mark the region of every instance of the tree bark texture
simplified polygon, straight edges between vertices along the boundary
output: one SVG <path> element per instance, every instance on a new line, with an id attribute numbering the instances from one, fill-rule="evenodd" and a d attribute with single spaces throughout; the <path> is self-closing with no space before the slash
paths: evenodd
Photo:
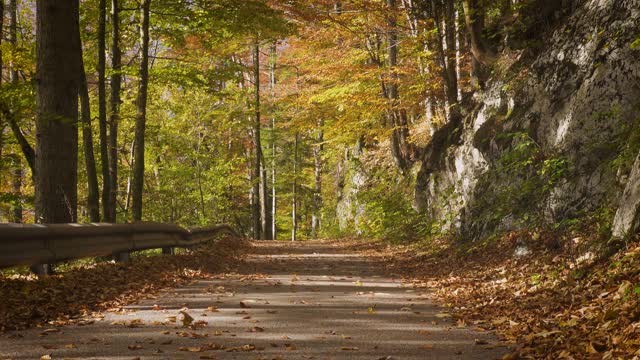
<path id="1" fill-rule="evenodd" d="M 149 31 L 150 0 L 142 0 L 141 7 L 140 41 L 141 49 L 141 57 L 139 69 L 139 79 L 135 133 L 134 158 L 132 188 L 132 215 L 134 221 L 142 221 L 144 179 L 145 157 L 145 137 L 148 85 L 149 71 L 148 73 Z"/>
<path id="2" fill-rule="evenodd" d="M 77 168 L 78 136 L 77 132 L 78 112 L 78 97 L 81 50 L 79 46 L 79 0 L 37 0 L 36 33 L 37 44 L 36 49 L 37 95 L 36 136 L 36 153 L 35 166 L 36 172 L 35 195 L 36 221 L 40 223 L 59 223 L 76 222 L 77 212 Z"/>
<path id="3" fill-rule="evenodd" d="M 264 204 L 260 199 L 261 169 L 261 164 L 262 154 L 260 130 L 261 132 L 260 113 L 260 49 L 258 43 L 253 47 L 253 70 L 255 98 L 254 99 L 254 108 L 255 114 L 253 130 L 254 162 L 253 166 L 252 181 L 253 190 L 252 194 L 253 198 L 253 207 L 252 212 L 254 232 L 254 239 L 262 239 L 262 227 L 261 210 Z"/>
<path id="4" fill-rule="evenodd" d="M 89 93 L 84 65 L 82 63 L 80 74 L 80 87 L 79 92 L 81 112 L 81 122 L 83 138 L 83 148 L 86 170 L 88 191 L 87 192 L 87 205 L 91 222 L 100 222 L 99 201 L 99 189 L 97 175 L 96 164 L 93 146 L 93 136 L 92 132 Z"/>
<path id="5" fill-rule="evenodd" d="M 108 205 L 109 213 L 104 214 L 104 221 L 115 223 L 117 220 L 116 215 L 116 211 L 118 187 L 118 156 L 117 145 L 119 116 L 120 112 L 121 94 L 120 96 L 122 79 L 121 70 L 120 27 L 119 5 L 117 0 L 111 0 L 112 11 L 111 16 L 112 23 L 111 66 L 112 70 L 111 81 L 111 89 L 110 108 L 108 148 L 110 193 L 108 199 Z"/>
<path id="6" fill-rule="evenodd" d="M 109 197 L 111 193 L 111 186 L 109 170 L 109 159 L 106 108 L 106 20 L 106 0 L 98 0 L 98 26 L 97 30 L 98 58 L 97 64 L 98 80 L 97 88 L 98 96 L 98 115 L 100 144 L 101 168 L 103 182 L 102 191 L 102 197 L 103 217 L 106 219 L 111 212 L 110 207 Z"/>

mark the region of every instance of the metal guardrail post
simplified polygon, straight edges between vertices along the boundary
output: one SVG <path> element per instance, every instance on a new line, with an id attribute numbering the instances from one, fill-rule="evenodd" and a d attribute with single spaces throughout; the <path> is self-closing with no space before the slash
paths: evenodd
<path id="1" fill-rule="evenodd" d="M 130 262 L 130 253 L 128 252 L 122 252 L 118 253 L 114 253 L 113 256 L 114 261 L 115 261 L 118 263 L 126 263 Z"/>
<path id="2" fill-rule="evenodd" d="M 34 274 L 40 277 L 43 276 L 49 276 L 54 274 L 53 264 L 36 264 L 30 266 L 30 271 Z"/>
<path id="3" fill-rule="evenodd" d="M 162 254 L 165 255 L 175 255 L 175 248 L 173 247 L 163 247 L 162 250 Z"/>

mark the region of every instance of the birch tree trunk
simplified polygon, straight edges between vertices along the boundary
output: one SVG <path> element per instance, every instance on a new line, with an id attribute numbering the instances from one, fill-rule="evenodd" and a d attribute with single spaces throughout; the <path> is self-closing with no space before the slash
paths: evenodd
<path id="1" fill-rule="evenodd" d="M 262 222 L 261 215 L 264 203 L 261 199 L 260 193 L 261 175 L 261 163 L 262 155 L 260 131 L 261 130 L 260 117 L 260 48 L 257 42 L 253 49 L 253 70 L 255 98 L 254 99 L 254 108 L 255 114 L 253 131 L 254 160 L 252 177 L 253 185 L 253 189 L 252 193 L 253 201 L 253 210 L 252 215 L 254 231 L 254 239 L 263 239 L 262 235 Z"/>

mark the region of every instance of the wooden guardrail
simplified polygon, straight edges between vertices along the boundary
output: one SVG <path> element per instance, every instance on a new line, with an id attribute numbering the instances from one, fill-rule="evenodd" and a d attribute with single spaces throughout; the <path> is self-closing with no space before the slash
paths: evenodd
<path id="1" fill-rule="evenodd" d="M 228 234 L 239 237 L 238 233 L 228 225 L 220 225 L 204 228 L 199 228 L 188 230 L 176 225 L 152 223 L 118 224 L 96 223 L 92 224 L 0 224 L 0 268 L 22 265 L 47 264 L 95 256 L 106 256 L 158 248 L 187 248 L 207 242 L 222 234 Z"/>

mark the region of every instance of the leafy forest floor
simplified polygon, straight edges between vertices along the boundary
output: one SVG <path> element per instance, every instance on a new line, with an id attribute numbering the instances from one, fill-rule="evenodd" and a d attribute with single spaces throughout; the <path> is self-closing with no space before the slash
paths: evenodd
<path id="1" fill-rule="evenodd" d="M 640 245 L 637 241 L 625 245 L 624 249 L 611 256 L 601 256 L 581 249 L 593 248 L 592 235 L 582 236 L 544 232 L 522 231 L 510 233 L 483 243 L 462 244 L 444 241 L 436 245 L 423 246 L 389 247 L 385 250 L 371 252 L 370 256 L 383 256 L 394 272 L 410 275 L 418 286 L 434 289 L 437 300 L 451 309 L 459 324 L 489 330 L 496 330 L 504 342 L 516 346 L 517 350 L 504 359 L 534 358 L 539 359 L 640 359 Z"/>
<path id="2" fill-rule="evenodd" d="M 609 258 L 582 251 L 590 240 L 576 235 L 557 242 L 557 233 L 521 231 L 480 243 L 436 242 L 403 246 L 357 240 L 294 244 L 223 239 L 214 246 L 187 255 L 138 257 L 129 265 L 99 264 L 82 265 L 55 276 L 42 279 L 14 275 L 0 278 L 0 359 L 32 358 L 36 352 L 44 357 L 86 358 L 119 345 L 125 358 L 165 357 L 170 358 L 263 358 L 267 359 L 318 358 L 332 350 L 332 358 L 404 358 L 529 359 L 640 359 L 640 246 L 636 241 Z M 316 339 L 296 338 L 314 323 L 327 325 L 327 329 L 313 329 Z M 403 343 L 402 348 L 379 348 L 371 343 L 393 336 L 389 343 Z M 116 335 L 105 332 L 103 338 L 95 337 L 101 326 L 116 327 Z M 319 339 L 331 345 L 312 344 Z M 179 310 L 198 316 L 185 317 Z M 439 310 L 431 301 L 446 307 Z M 376 330 L 361 333 L 364 328 Z"/>

